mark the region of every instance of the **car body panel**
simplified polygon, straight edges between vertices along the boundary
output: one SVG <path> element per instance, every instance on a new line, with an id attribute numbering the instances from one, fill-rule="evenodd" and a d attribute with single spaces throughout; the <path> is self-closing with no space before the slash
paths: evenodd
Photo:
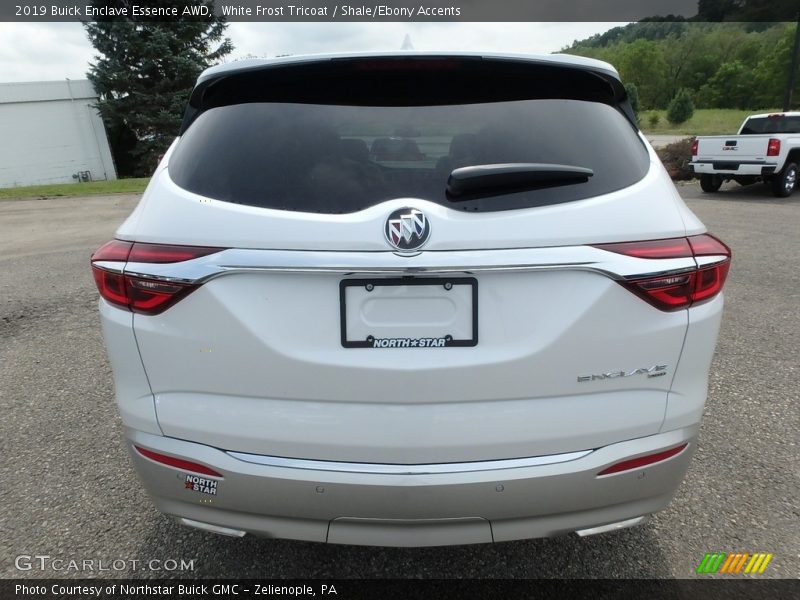
<path id="1" fill-rule="evenodd" d="M 367 455 L 386 462 L 504 458 L 595 447 L 614 441 L 656 433 L 661 426 L 670 378 L 641 376 L 580 383 L 576 378 L 585 374 L 663 365 L 674 371 L 688 324 L 685 311 L 652 320 L 650 307 L 605 276 L 581 271 L 512 273 L 500 272 L 479 275 L 480 340 L 476 348 L 343 349 L 340 342 L 339 275 L 280 273 L 239 273 L 212 280 L 162 316 L 134 316 L 134 326 L 164 434 L 232 450 L 310 458 L 351 461 Z M 619 331 L 627 329 L 624 346 L 618 345 Z M 662 340 L 657 347 L 651 343 L 653 335 Z"/>
<path id="2" fill-rule="evenodd" d="M 130 430 L 126 434 L 132 445 L 185 457 L 213 466 L 222 474 L 213 497 L 185 488 L 186 473 L 152 462 L 130 446 L 135 467 L 157 507 L 165 513 L 268 537 L 285 537 L 320 542 L 406 546 L 438 545 L 500 541 L 559 535 L 596 525 L 616 522 L 661 510 L 667 505 L 684 474 L 695 447 L 697 428 L 685 428 L 607 446 L 574 461 L 531 467 L 429 475 L 388 475 L 293 468 L 278 468 L 244 462 L 214 448 L 161 436 L 153 436 Z M 606 466 L 626 457 L 646 454 L 688 443 L 688 447 L 671 459 L 637 470 L 598 478 L 597 474 Z M 491 524 L 489 535 L 478 523 L 481 519 Z"/>

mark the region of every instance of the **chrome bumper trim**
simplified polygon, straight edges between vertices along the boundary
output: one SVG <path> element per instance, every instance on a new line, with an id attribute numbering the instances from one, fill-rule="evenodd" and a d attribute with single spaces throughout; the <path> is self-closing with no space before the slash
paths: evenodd
<path id="1" fill-rule="evenodd" d="M 205 257 L 178 263 L 157 264 L 130 262 L 125 265 L 124 272 L 130 275 L 175 282 L 202 283 L 225 274 L 247 272 L 279 272 L 351 275 L 401 275 L 525 271 L 577 270 L 595 272 L 615 280 L 696 269 L 696 261 L 691 257 L 671 259 L 649 259 L 626 256 L 588 246 L 567 246 L 561 247 L 468 251 L 426 251 L 414 256 L 402 256 L 389 252 L 376 252 L 228 249 Z M 110 269 L 115 266 L 97 262 L 97 266 Z"/>
<path id="2" fill-rule="evenodd" d="M 579 459 L 591 454 L 593 450 L 575 452 L 524 458 L 456 463 L 424 464 L 387 464 L 323 461 L 268 456 L 228 451 L 228 455 L 244 462 L 274 467 L 334 472 L 397 475 L 419 475 L 476 472 L 522 468 L 563 463 Z"/>
<path id="3" fill-rule="evenodd" d="M 605 533 L 643 524 L 646 520 L 648 516 L 640 516 L 629 519 L 604 525 L 586 529 L 578 530 L 575 532 L 578 536 L 583 537 Z"/>
<path id="4" fill-rule="evenodd" d="M 186 518 L 178 518 L 179 522 L 183 525 L 209 532 L 231 537 L 236 537 L 240 538 L 246 535 L 246 531 L 220 526 Z"/>

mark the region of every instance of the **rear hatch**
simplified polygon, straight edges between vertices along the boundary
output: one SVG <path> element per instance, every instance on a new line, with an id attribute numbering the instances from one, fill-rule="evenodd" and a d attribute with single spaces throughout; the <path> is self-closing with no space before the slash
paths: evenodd
<path id="1" fill-rule="evenodd" d="M 137 210 L 117 237 L 141 243 L 216 247 L 221 250 L 179 263 L 139 259 L 128 264 L 126 271 L 199 286 L 161 314 L 135 314 L 134 328 L 164 434 L 238 452 L 337 461 L 420 463 L 485 460 L 569 452 L 656 433 L 662 424 L 667 395 L 687 328 L 687 310 L 658 310 L 618 283 L 621 278 L 694 266 L 691 258 L 656 259 L 628 256 L 589 245 L 686 236 L 673 185 L 631 121 L 621 85 L 609 70 L 521 60 L 414 56 L 399 58 L 323 60 L 246 69 L 203 80 L 193 95 L 182 135 L 159 169 Z M 510 177 L 491 169 L 460 188 L 452 185 L 454 171 L 479 165 L 530 165 Z M 571 175 L 553 175 L 553 165 L 566 166 Z M 578 168 L 591 170 L 590 176 L 575 176 Z"/>

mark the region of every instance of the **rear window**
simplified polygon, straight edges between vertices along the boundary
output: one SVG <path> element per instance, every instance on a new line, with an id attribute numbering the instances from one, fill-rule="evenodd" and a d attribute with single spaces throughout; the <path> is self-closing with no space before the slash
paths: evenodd
<path id="1" fill-rule="evenodd" d="M 419 198 L 464 211 L 497 211 L 555 204 L 590 198 L 632 185 L 647 173 L 649 157 L 634 128 L 618 109 L 608 104 L 584 100 L 547 98 L 439 105 L 387 106 L 277 102 L 252 102 L 214 107 L 201 112 L 184 134 L 167 166 L 172 180 L 186 190 L 222 201 L 281 210 L 334 214 L 351 213 L 395 198 Z M 484 194 L 454 202 L 449 199 L 445 188 L 451 171 L 459 167 L 502 163 L 549 163 L 591 168 L 595 173 L 588 181 L 509 193 Z"/>
<path id="2" fill-rule="evenodd" d="M 772 117 L 758 117 L 748 119 L 742 127 L 741 134 L 746 135 L 793 133 L 800 133 L 800 116 L 774 116 Z"/>

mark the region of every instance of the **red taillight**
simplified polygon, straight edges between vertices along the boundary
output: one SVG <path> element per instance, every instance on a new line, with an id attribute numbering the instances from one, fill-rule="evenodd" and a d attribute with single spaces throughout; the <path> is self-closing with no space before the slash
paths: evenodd
<path id="1" fill-rule="evenodd" d="M 649 258 L 653 259 L 670 258 L 680 258 L 692 256 L 692 250 L 688 238 L 671 238 L 666 239 L 593 245 L 594 247 L 624 255 L 640 258 Z"/>
<path id="2" fill-rule="evenodd" d="M 723 255 L 729 257 L 731 256 L 731 251 L 729 247 L 717 238 L 709 234 L 701 234 L 687 238 L 692 250 L 692 255 L 696 257 L 701 256 L 706 256 Z"/>
<path id="3" fill-rule="evenodd" d="M 659 462 L 663 461 L 679 454 L 688 446 L 688 442 L 668 450 L 620 462 L 613 465 L 596 474 L 599 476 L 608 475 L 625 471 L 636 469 Z"/>
<path id="4" fill-rule="evenodd" d="M 772 138 L 768 140 L 767 156 L 778 156 L 780 153 L 781 145 L 781 141 L 778 139 Z"/>
<path id="5" fill-rule="evenodd" d="M 186 460 L 162 454 L 136 446 L 134 447 L 138 453 L 147 458 L 165 465 L 183 470 L 210 476 L 215 477 L 224 477 L 221 473 L 201 464 Z"/>
<path id="6" fill-rule="evenodd" d="M 200 286 L 193 284 L 180 284 L 124 275 L 129 302 L 129 309 L 133 312 L 154 315 L 163 312 Z"/>
<path id="7" fill-rule="evenodd" d="M 712 298 L 721 292 L 729 270 L 730 264 L 729 259 L 721 263 L 699 269 L 695 275 L 694 289 L 692 293 L 692 304 L 699 303 Z"/>
<path id="8" fill-rule="evenodd" d="M 123 262 L 127 261 L 133 244 L 132 242 L 117 240 L 111 240 L 103 245 L 94 252 L 91 257 L 91 262 L 100 261 L 114 261 Z"/>
<path id="9" fill-rule="evenodd" d="M 693 156 L 697 156 L 699 143 L 697 139 L 694 139 L 691 146 L 691 155 Z"/>
<path id="10" fill-rule="evenodd" d="M 94 278 L 101 296 L 108 302 L 135 312 L 151 315 L 159 314 L 193 291 L 199 286 L 195 284 L 179 283 L 123 273 L 126 263 L 169 263 L 180 262 L 198 258 L 224 249 L 220 248 L 135 243 L 113 240 L 99 248 L 92 256 L 91 261 Z"/>
<path id="11" fill-rule="evenodd" d="M 693 304 L 711 299 L 721 291 L 729 270 L 731 251 L 724 243 L 709 234 L 703 234 L 690 237 L 606 244 L 600 244 L 595 247 L 605 250 L 639 258 L 660 259 L 717 256 L 723 257 L 720 261 L 686 270 L 675 271 L 654 276 L 627 278 L 619 283 L 658 309 L 665 311 L 673 311 L 687 308 Z"/>
<path id="12" fill-rule="evenodd" d="M 124 278 L 121 273 L 117 273 L 100 268 L 92 264 L 92 271 L 94 279 L 100 294 L 105 300 L 113 304 L 127 308 L 129 301 Z"/>
<path id="13" fill-rule="evenodd" d="M 695 277 L 694 273 L 683 274 L 623 281 L 622 284 L 637 295 L 658 309 L 665 311 L 672 311 L 687 308 L 692 304 L 692 293 L 695 283 Z"/>
<path id="14" fill-rule="evenodd" d="M 133 262 L 154 263 L 166 263 L 181 262 L 197 258 L 221 251 L 222 248 L 214 247 L 180 246 L 140 243 L 134 243 L 127 261 Z"/>

